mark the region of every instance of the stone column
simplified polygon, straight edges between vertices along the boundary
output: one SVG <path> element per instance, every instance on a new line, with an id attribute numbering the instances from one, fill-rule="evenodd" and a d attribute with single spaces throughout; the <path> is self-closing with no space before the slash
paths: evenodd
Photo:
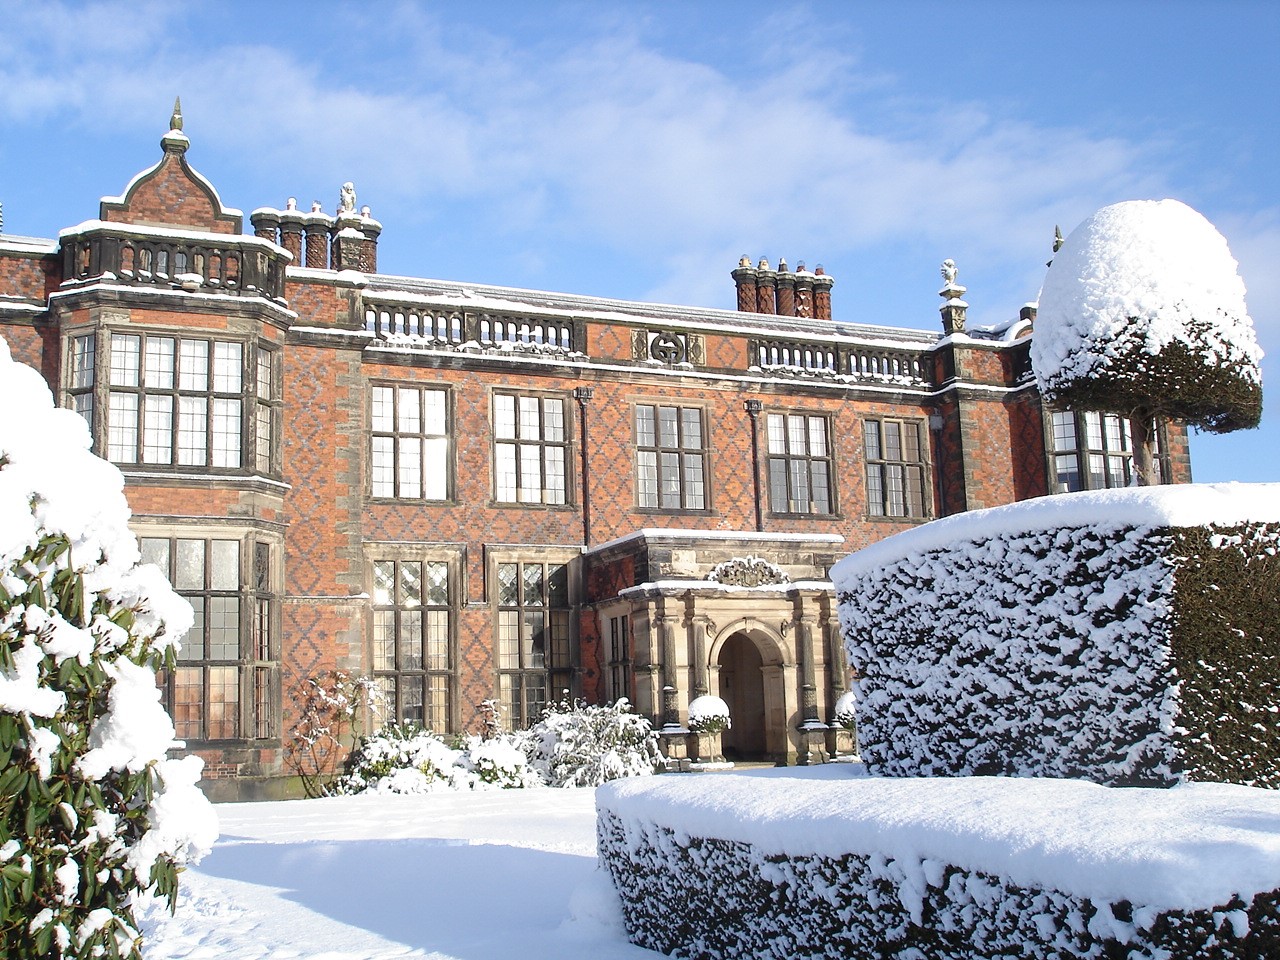
<path id="1" fill-rule="evenodd" d="M 332 250 L 330 261 L 331 268 L 335 270 L 359 270 L 366 237 L 362 229 L 363 224 L 360 215 L 354 212 L 341 213 L 331 226 Z"/>
<path id="2" fill-rule="evenodd" d="M 804 598 L 799 596 L 795 600 L 796 609 L 793 623 L 800 662 L 800 746 L 797 762 L 802 765 L 823 762 L 827 727 L 819 717 L 818 712 L 814 641 L 816 618 L 804 610 Z"/>

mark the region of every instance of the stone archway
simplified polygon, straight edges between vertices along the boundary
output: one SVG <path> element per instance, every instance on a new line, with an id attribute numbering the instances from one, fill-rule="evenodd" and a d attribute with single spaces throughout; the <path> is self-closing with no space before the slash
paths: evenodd
<path id="1" fill-rule="evenodd" d="M 721 647 L 718 656 L 718 694 L 728 705 L 733 727 L 721 734 L 722 748 L 727 758 L 733 760 L 763 760 L 770 754 L 768 741 L 764 660 L 757 645 L 746 633 L 738 632 L 730 636 Z"/>

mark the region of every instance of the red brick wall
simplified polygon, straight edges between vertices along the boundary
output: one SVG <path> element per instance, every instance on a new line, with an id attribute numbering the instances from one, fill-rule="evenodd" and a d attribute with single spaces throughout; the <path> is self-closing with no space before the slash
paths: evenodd
<path id="1" fill-rule="evenodd" d="M 100 218 L 107 221 L 137 224 L 161 224 L 225 234 L 239 233 L 235 223 L 221 212 L 205 185 L 195 178 L 184 159 L 176 153 L 167 152 L 159 165 L 137 182 L 125 200 L 123 208 L 116 208 L 103 203 Z"/>

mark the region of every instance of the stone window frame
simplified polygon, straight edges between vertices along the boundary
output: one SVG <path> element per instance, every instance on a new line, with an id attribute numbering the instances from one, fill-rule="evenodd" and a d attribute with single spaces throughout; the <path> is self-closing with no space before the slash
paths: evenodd
<path id="1" fill-rule="evenodd" d="M 1117 414 L 1093 411 L 1045 410 L 1046 461 L 1050 493 L 1123 487 L 1131 483 L 1133 454 L 1128 419 Z M 1163 424 L 1157 421 L 1151 434 L 1155 439 L 1154 465 L 1161 483 L 1171 475 L 1167 440 Z"/>
<path id="2" fill-rule="evenodd" d="M 504 546 L 486 548 L 486 591 L 493 624 L 493 666 L 495 673 L 495 698 L 501 705 L 501 721 L 506 729 L 525 729 L 539 720 L 544 706 L 561 698 L 567 689 L 570 699 L 578 694 L 578 664 L 579 549 L 555 547 Z M 559 614 L 561 635 L 552 637 L 552 618 L 548 617 L 544 629 L 541 666 L 526 661 L 525 656 L 533 652 L 535 637 L 524 635 L 525 617 L 540 611 Z M 552 606 L 547 569 L 561 567 L 565 578 L 563 605 Z M 519 626 L 516 663 L 504 662 L 504 623 L 512 622 Z M 540 604 L 528 603 L 525 594 L 525 570 L 541 566 Z M 516 566 L 518 592 L 514 603 L 506 602 L 501 579 L 502 567 Z M 552 656 L 558 648 L 560 655 L 559 662 Z"/>
<path id="3" fill-rule="evenodd" d="M 710 419 L 706 404 L 673 402 L 671 398 L 641 399 L 633 400 L 631 419 L 635 457 L 635 508 L 641 512 L 668 514 L 709 514 L 712 510 Z M 700 465 L 701 504 L 689 505 L 691 486 L 687 472 L 687 458 L 695 458 Z M 675 445 L 664 444 L 659 411 L 666 408 L 677 411 L 675 423 L 676 432 Z M 685 444 L 687 413 L 697 413 L 701 444 L 695 446 Z M 653 457 L 653 502 L 646 502 L 644 466 L 645 454 Z M 644 443 L 646 436 L 642 432 L 641 409 L 653 409 L 652 443 Z M 679 505 L 664 505 L 664 481 L 672 481 L 680 501 Z M 668 464 L 664 472 L 664 458 L 678 457 L 674 476 Z"/>
<path id="4" fill-rule="evenodd" d="M 539 507 L 562 508 L 575 506 L 575 489 L 574 458 L 575 445 L 573 408 L 564 392 L 493 388 L 490 392 L 491 426 L 492 504 L 501 507 L 534 508 Z M 530 448 L 537 453 L 537 499 L 525 498 L 526 480 L 531 465 L 523 457 L 524 450 Z M 499 398 L 511 398 L 513 402 L 513 435 L 500 435 Z M 513 448 L 513 483 L 509 494 L 504 491 L 503 478 L 505 474 L 500 465 L 500 449 L 508 446 Z M 547 403 L 558 403 L 560 410 L 560 438 L 547 438 Z M 527 424 L 522 407 L 522 401 L 537 401 L 538 421 L 535 436 L 525 436 Z M 547 497 L 555 488 L 548 484 L 557 451 L 559 455 L 560 480 L 559 499 Z"/>
<path id="5" fill-rule="evenodd" d="M 458 544 L 386 542 L 369 541 L 364 546 L 365 581 L 368 585 L 369 609 L 365 662 L 368 673 L 378 684 L 380 695 L 377 711 L 388 722 L 416 722 L 440 735 L 459 732 L 458 681 L 460 613 L 464 605 L 463 569 L 465 562 L 465 548 Z M 399 573 L 403 565 L 418 564 L 425 570 L 426 565 L 443 564 L 446 569 L 446 600 L 444 604 L 403 603 L 399 591 L 386 603 L 379 603 L 377 568 L 382 563 L 394 564 L 395 587 L 400 587 Z M 411 666 L 399 662 L 397 656 L 405 615 L 415 610 L 446 613 L 444 666 L 432 666 L 427 655 L 429 617 L 421 617 L 420 638 L 422 655 L 419 664 Z M 421 677 L 423 698 L 421 718 L 406 718 L 401 707 L 402 680 Z M 379 666 L 378 637 L 380 614 L 392 614 L 393 664 L 389 667 Z M 431 694 L 433 689 L 441 693 L 433 706 Z M 388 681 L 391 685 L 391 697 L 387 696 Z"/>
<path id="6" fill-rule="evenodd" d="M 162 698 L 174 722 L 177 738 L 192 743 L 280 743 L 281 733 L 281 670 L 282 652 L 283 542 L 278 532 L 224 525 L 199 525 L 143 522 L 133 524 L 145 563 L 161 559 L 159 543 L 167 557 L 167 568 L 161 568 L 179 595 L 198 605 L 196 627 L 202 631 L 200 656 L 185 656 L 179 648 L 173 670 L 162 670 L 158 677 Z M 236 657 L 212 657 L 215 601 L 235 599 Z M 200 670 L 200 693 L 196 712 L 185 718 L 178 709 L 179 672 Z M 217 718 L 212 714 L 214 681 L 232 672 L 237 698 L 234 714 Z M 237 543 L 236 586 L 215 579 L 215 543 Z M 185 580 L 180 571 L 181 542 L 201 544 L 202 584 L 197 586 Z"/>
<path id="7" fill-rule="evenodd" d="M 126 323 L 107 323 L 67 330 L 63 337 L 62 405 L 81 414 L 90 426 L 94 452 L 125 470 L 187 474 L 197 477 L 230 475 L 280 477 L 280 422 L 283 403 L 280 350 L 259 338 Z M 219 389 L 215 371 L 218 346 L 236 346 L 239 351 L 239 387 Z M 183 437 L 196 435 L 184 427 L 183 401 L 204 400 L 202 453 L 193 457 Z M 183 385 L 182 368 L 192 358 L 182 350 L 184 344 L 205 344 L 203 386 Z M 131 459 L 112 449 L 123 439 L 114 435 L 113 397 L 131 398 L 133 409 L 120 408 L 121 424 L 131 432 Z M 261 356 L 269 356 L 271 396 L 260 396 L 259 364 Z M 217 426 L 234 421 L 239 445 L 220 447 L 218 437 L 231 435 Z M 219 403 L 239 407 L 232 421 L 217 415 Z M 137 340 L 137 350 L 116 351 L 116 338 Z M 116 371 L 113 366 L 116 356 L 133 355 L 133 362 Z M 172 352 L 149 351 L 149 344 L 172 343 Z M 157 369 L 147 358 L 167 358 L 170 369 Z M 238 463 L 216 462 L 234 452 Z M 264 442 L 259 432 L 264 425 L 271 432 Z M 165 447 L 147 441 L 168 437 Z M 115 383 L 117 373 L 128 374 Z M 162 382 L 151 383 L 149 373 Z M 154 455 L 163 448 L 166 455 Z"/>
<path id="8" fill-rule="evenodd" d="M 862 449 L 866 474 L 866 506 L 868 519 L 906 521 L 928 519 L 932 514 L 932 489 L 930 481 L 929 436 L 925 419 L 884 416 L 869 416 L 862 419 L 863 437 Z M 914 458 L 905 456 L 904 438 L 909 432 L 916 436 Z M 912 503 L 912 474 L 916 477 L 916 502 Z M 887 438 L 891 432 L 898 436 L 891 444 Z M 895 487 L 899 492 L 895 498 Z"/>
<path id="9" fill-rule="evenodd" d="M 368 496 L 374 501 L 409 503 L 452 503 L 454 487 L 455 417 L 454 392 L 452 385 L 443 383 L 377 379 L 368 382 L 369 427 Z M 417 394 L 418 425 L 417 429 L 405 429 L 401 419 L 402 391 Z M 417 494 L 403 492 L 408 483 L 405 471 L 406 450 L 411 442 L 417 442 Z M 390 441 L 390 491 L 379 489 L 379 440 Z M 439 431 L 428 430 L 427 421 L 427 393 L 440 395 L 443 423 Z M 375 410 L 379 391 L 391 391 L 392 403 L 389 422 L 384 429 L 377 423 Z M 443 447 L 443 465 L 439 474 L 430 474 L 433 487 L 429 488 L 431 443 L 438 443 Z"/>
<path id="10" fill-rule="evenodd" d="M 822 411 L 777 409 L 765 412 L 765 490 L 770 515 L 777 517 L 835 517 L 839 515 L 835 473 L 834 422 L 830 414 Z M 826 467 L 827 505 L 825 510 L 815 509 L 812 480 L 814 463 L 823 463 Z M 806 466 L 806 481 L 808 488 L 807 509 L 790 509 L 799 502 L 793 498 L 797 481 L 795 468 L 799 463 Z M 782 481 L 788 509 L 778 510 L 775 492 L 775 462 L 783 465 Z M 790 432 L 791 424 L 796 418 L 803 421 L 805 433 L 803 451 L 794 451 Z M 825 453 L 816 456 L 812 451 L 813 446 L 811 430 L 815 420 L 823 425 Z M 776 418 L 781 419 L 784 432 L 782 438 L 783 449 L 775 453 L 773 423 Z"/>

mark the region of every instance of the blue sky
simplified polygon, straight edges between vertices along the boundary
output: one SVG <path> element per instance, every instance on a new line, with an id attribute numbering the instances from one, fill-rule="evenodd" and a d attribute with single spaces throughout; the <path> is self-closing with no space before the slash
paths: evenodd
<path id="1" fill-rule="evenodd" d="M 742 254 L 824 265 L 835 280 L 835 318 L 937 330 L 941 259 L 957 260 L 974 324 L 1004 320 L 1038 293 L 1056 224 L 1066 233 L 1102 205 L 1125 199 L 1175 197 L 1203 212 L 1226 236 L 1238 261 L 1264 351 L 1264 397 L 1270 398 L 1280 347 L 1280 74 L 1280 4 L 1259 2 L 957 3 L 377 3 L 61 4 L 0 1 L 0 185 L 6 233 L 44 237 L 97 214 L 97 201 L 156 160 L 174 95 L 181 95 L 192 164 L 214 182 L 226 203 L 244 210 L 319 199 L 331 210 L 346 179 L 385 227 L 378 255 L 383 272 L 732 308 L 731 269 Z M 1280 480 L 1280 406 L 1268 401 L 1261 430 L 1192 438 L 1196 480 Z"/>

